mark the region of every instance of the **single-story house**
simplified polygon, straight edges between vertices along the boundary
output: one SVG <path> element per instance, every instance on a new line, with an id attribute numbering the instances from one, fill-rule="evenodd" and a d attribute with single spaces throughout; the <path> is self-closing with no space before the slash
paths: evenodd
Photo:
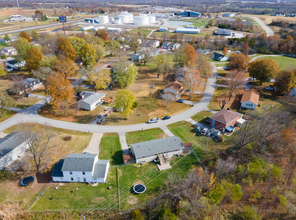
<path id="1" fill-rule="evenodd" d="M 25 60 L 18 62 L 15 60 L 10 60 L 6 62 L 5 61 L 5 65 L 9 68 L 12 68 L 16 70 L 17 69 L 24 67 L 26 65 L 26 61 Z"/>
<path id="2" fill-rule="evenodd" d="M 216 31 L 216 35 L 227 36 L 231 36 L 232 31 L 227 29 L 219 29 Z"/>
<path id="3" fill-rule="evenodd" d="M 81 100 L 78 101 L 78 106 L 79 108 L 91 111 L 96 108 L 96 107 L 102 103 L 102 101 L 101 99 L 107 95 L 103 93 L 99 93 L 87 91 L 82 91 L 80 94 Z"/>
<path id="4" fill-rule="evenodd" d="M 162 44 L 162 49 L 173 50 L 179 49 L 180 48 L 180 44 L 179 43 L 171 42 L 167 42 L 167 41 Z"/>
<path id="5" fill-rule="evenodd" d="M 229 59 L 230 58 L 226 56 L 218 53 L 214 52 L 211 57 L 213 59 L 219 61 L 228 61 Z"/>
<path id="6" fill-rule="evenodd" d="M 36 47 L 40 46 L 40 44 L 36 42 L 29 42 L 32 46 L 36 46 Z"/>
<path id="7" fill-rule="evenodd" d="M 223 17 L 234 17 L 236 15 L 233 13 L 226 13 L 221 16 Z"/>
<path id="8" fill-rule="evenodd" d="M 51 177 L 53 182 L 86 182 L 105 183 L 106 181 L 109 168 L 110 164 L 109 165 L 109 160 L 98 160 L 98 154 L 91 154 L 86 152 L 81 154 L 70 154 L 63 159 L 56 163 L 53 169 Z"/>
<path id="9" fill-rule="evenodd" d="M 43 85 L 40 81 L 39 79 L 32 78 L 28 78 L 23 80 L 18 83 L 14 84 L 13 88 L 9 89 L 8 92 L 10 94 L 14 94 L 21 95 L 26 92 L 29 92 L 35 90 L 39 88 Z"/>
<path id="10" fill-rule="evenodd" d="M 256 91 L 252 89 L 250 90 L 245 90 L 242 96 L 241 101 L 241 108 L 254 109 L 259 105 L 259 100 L 260 96 L 259 92 Z"/>
<path id="11" fill-rule="evenodd" d="M 226 130 L 231 132 L 234 130 L 234 126 L 239 119 L 242 118 L 242 114 L 225 109 L 223 109 L 208 118 L 210 118 L 210 127 L 224 132 Z"/>
<path id="12" fill-rule="evenodd" d="M 162 96 L 161 94 L 162 99 L 171 100 L 179 99 L 183 93 L 184 92 L 184 88 L 181 82 L 175 81 L 176 82 L 172 82 L 168 84 L 167 84 L 163 91 Z"/>
<path id="13" fill-rule="evenodd" d="M 136 53 L 132 55 L 131 56 L 131 60 L 134 62 L 139 62 L 143 60 L 145 58 L 145 54 L 143 52 L 139 52 L 137 53 Z"/>
<path id="14" fill-rule="evenodd" d="M 184 149 L 183 143 L 179 137 L 174 136 L 172 137 L 164 138 L 143 142 L 133 144 L 129 145 L 131 146 L 131 151 L 134 156 L 136 164 L 137 163 L 139 163 L 150 162 L 158 158 L 158 155 L 161 154 L 164 158 L 168 159 L 174 156 L 175 156 L 179 155 L 183 153 Z"/>
<path id="15" fill-rule="evenodd" d="M 0 50 L 0 55 L 11 56 L 17 55 L 18 54 L 16 49 L 12 46 L 8 47 L 5 47 Z"/>
<path id="16" fill-rule="evenodd" d="M 155 48 L 160 46 L 160 41 L 158 40 L 143 40 L 142 45 L 140 46 L 144 47 L 148 47 Z"/>
<path id="17" fill-rule="evenodd" d="M 207 49 L 205 50 L 201 49 L 197 49 L 196 51 L 198 55 L 199 54 L 210 55 L 211 54 L 211 50 Z"/>
<path id="18" fill-rule="evenodd" d="M 138 38 L 140 39 L 137 39 L 140 45 L 142 43 L 142 39 Z M 127 42 L 129 42 L 134 38 L 127 38 Z"/>
<path id="19" fill-rule="evenodd" d="M 28 139 L 26 135 L 25 136 L 23 132 L 13 132 L 3 138 L 0 139 L 0 170 L 4 169 L 12 163 L 13 161 L 22 156 L 29 146 L 27 141 Z"/>

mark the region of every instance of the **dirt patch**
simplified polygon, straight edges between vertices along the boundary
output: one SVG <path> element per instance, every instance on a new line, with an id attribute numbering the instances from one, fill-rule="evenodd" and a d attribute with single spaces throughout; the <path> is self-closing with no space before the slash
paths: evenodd
<path id="1" fill-rule="evenodd" d="M 95 203 L 99 203 L 107 199 L 104 198 L 106 197 L 96 197 L 92 199 L 92 202 Z"/>
<path id="2" fill-rule="evenodd" d="M 119 178 L 121 175 L 122 177 L 122 171 L 119 169 L 117 170 Z"/>
<path id="3" fill-rule="evenodd" d="M 131 205 L 133 205 L 137 204 L 138 200 L 135 196 L 129 196 L 127 200 L 127 203 Z"/>
<path id="4" fill-rule="evenodd" d="M 138 180 L 134 182 L 133 185 L 142 184 L 144 185 L 144 182 L 142 180 Z"/>

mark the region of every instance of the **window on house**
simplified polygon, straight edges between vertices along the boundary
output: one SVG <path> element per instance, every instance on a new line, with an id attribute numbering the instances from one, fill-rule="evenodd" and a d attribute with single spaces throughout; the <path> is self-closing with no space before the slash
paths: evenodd
<path id="1" fill-rule="evenodd" d="M 85 171 L 83 171 L 82 174 L 85 175 Z"/>
<path id="2" fill-rule="evenodd" d="M 73 174 L 71 170 L 70 173 L 71 176 Z"/>
<path id="3" fill-rule="evenodd" d="M 75 180 L 73 179 L 75 178 L 71 177 L 71 181 Z"/>

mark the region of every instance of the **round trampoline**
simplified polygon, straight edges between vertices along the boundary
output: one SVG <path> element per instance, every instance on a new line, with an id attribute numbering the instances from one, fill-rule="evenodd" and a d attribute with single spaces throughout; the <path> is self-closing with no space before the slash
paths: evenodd
<path id="1" fill-rule="evenodd" d="M 145 185 L 141 184 L 138 184 L 134 186 L 133 189 L 135 193 L 140 194 L 145 192 L 146 190 L 146 189 Z"/>
<path id="2" fill-rule="evenodd" d="M 24 186 L 28 186 L 32 184 L 34 182 L 35 178 L 33 176 L 29 176 L 24 178 L 21 180 L 21 185 Z"/>

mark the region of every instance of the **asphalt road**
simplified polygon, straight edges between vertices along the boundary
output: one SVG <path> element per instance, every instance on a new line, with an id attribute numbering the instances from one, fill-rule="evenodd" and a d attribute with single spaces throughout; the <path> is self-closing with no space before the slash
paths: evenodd
<path id="1" fill-rule="evenodd" d="M 26 27 L 27 28 L 22 28 L 10 30 L 0 32 L 0 35 L 10 34 L 22 32 L 20 31 L 28 31 L 42 29 L 53 27 L 61 26 L 63 24 L 61 23 L 55 23 L 53 24 L 41 25 Z M 84 21 L 84 19 L 75 19 L 77 20 L 72 20 L 67 22 L 66 25 L 71 24 L 79 22 Z"/>
<path id="2" fill-rule="evenodd" d="M 203 110 L 207 107 L 211 100 L 216 87 L 215 78 L 209 78 L 207 82 L 205 91 L 202 98 L 199 102 L 194 104 L 190 109 L 179 114 L 172 116 L 171 119 L 165 121 L 159 120 L 159 122 L 154 124 L 150 124 L 144 123 L 131 125 L 119 126 L 111 126 L 97 125 L 83 124 L 61 121 L 43 117 L 37 113 L 40 108 L 44 105 L 46 101 L 42 100 L 28 108 L 22 110 L 17 114 L 11 117 L 5 121 L 0 124 L 0 132 L 14 125 L 22 123 L 34 123 L 43 124 L 59 128 L 73 130 L 88 132 L 96 133 L 115 132 L 119 133 L 132 131 L 143 130 L 153 128 L 160 128 L 165 129 L 167 125 L 180 121 L 185 120 Z M 214 76 L 216 72 L 216 68 L 214 72 Z"/>
<path id="3" fill-rule="evenodd" d="M 275 34 L 274 33 L 261 19 L 257 17 L 252 17 L 265 31 L 267 36 L 271 36 Z"/>

